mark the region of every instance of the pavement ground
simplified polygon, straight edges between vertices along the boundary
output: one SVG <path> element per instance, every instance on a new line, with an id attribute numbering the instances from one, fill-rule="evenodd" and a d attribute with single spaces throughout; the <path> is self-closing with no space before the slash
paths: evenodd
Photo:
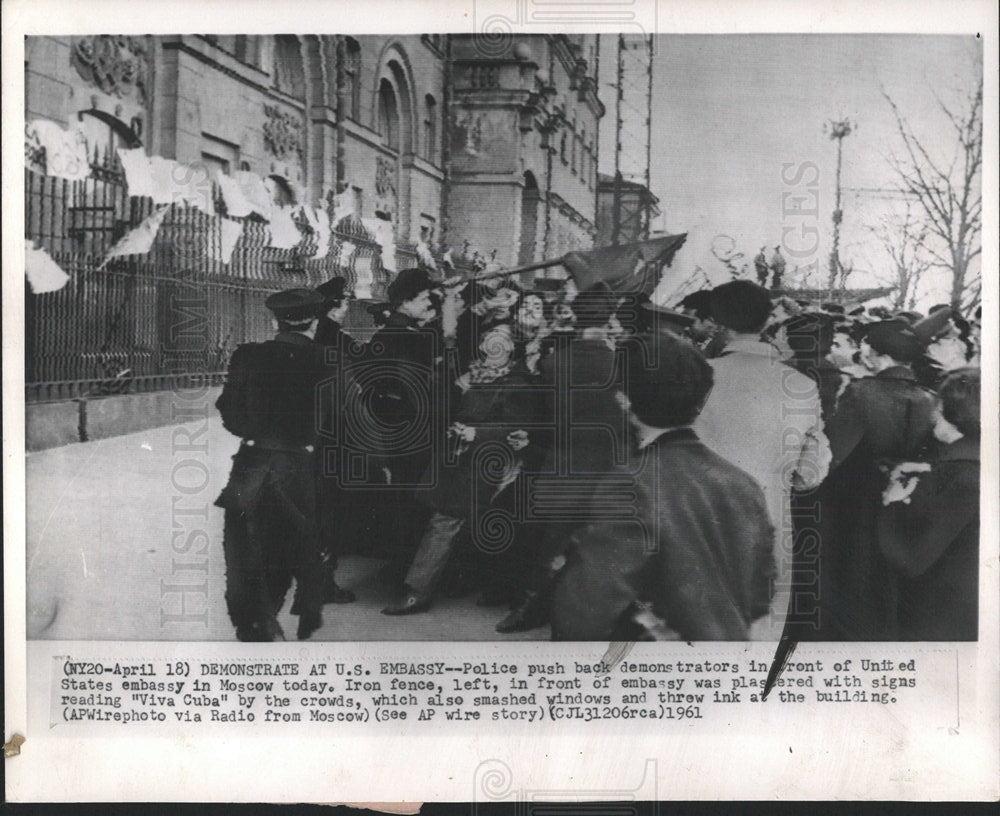
<path id="1" fill-rule="evenodd" d="M 225 568 L 222 543 L 223 511 L 212 504 L 228 478 L 231 458 L 240 443 L 213 417 L 206 422 L 156 428 L 132 434 L 29 453 L 26 460 L 27 582 L 27 635 L 29 639 L 102 640 L 230 641 L 236 639 L 224 602 Z M 342 557 L 337 573 L 337 583 L 357 593 L 356 603 L 324 606 L 323 627 L 311 636 L 313 641 L 419 640 L 458 641 L 549 640 L 548 627 L 514 635 L 498 635 L 493 627 L 506 613 L 506 607 L 476 607 L 474 594 L 462 599 L 440 599 L 428 613 L 391 618 L 379 612 L 393 598 L 377 577 L 382 561 L 359 556 Z M 291 591 L 279 618 L 287 639 L 294 639 L 298 619 L 290 615 Z"/>

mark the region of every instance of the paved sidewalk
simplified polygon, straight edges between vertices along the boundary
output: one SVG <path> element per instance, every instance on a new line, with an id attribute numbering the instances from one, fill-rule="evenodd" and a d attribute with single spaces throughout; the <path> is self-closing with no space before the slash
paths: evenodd
<path id="1" fill-rule="evenodd" d="M 212 505 L 228 475 L 230 459 L 239 444 L 214 417 L 206 423 L 158 428 L 133 434 L 27 454 L 27 633 L 29 638 L 80 640 L 234 640 L 224 601 L 225 571 L 222 544 L 223 511 Z M 324 625 L 311 639 L 318 641 L 396 640 L 548 640 L 548 628 L 513 636 L 499 636 L 493 628 L 506 609 L 476 607 L 473 596 L 458 600 L 443 599 L 426 614 L 393 618 L 379 613 L 390 599 L 375 577 L 381 562 L 363 557 L 342 558 L 337 580 L 359 596 L 355 604 L 324 607 Z M 289 639 L 294 639 L 297 619 L 288 614 L 291 592 L 279 619 Z"/>

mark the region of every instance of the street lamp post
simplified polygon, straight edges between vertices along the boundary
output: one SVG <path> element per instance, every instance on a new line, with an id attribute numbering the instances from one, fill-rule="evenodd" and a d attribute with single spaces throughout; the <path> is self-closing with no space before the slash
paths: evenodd
<path id="1" fill-rule="evenodd" d="M 841 185 L 842 145 L 843 139 L 852 133 L 856 128 L 856 124 L 846 118 L 838 121 L 828 120 L 824 127 L 824 131 L 831 140 L 837 140 L 837 158 L 835 192 L 835 208 L 832 215 L 833 225 L 833 240 L 829 263 L 829 272 L 828 285 L 831 292 L 834 290 L 841 267 L 839 255 L 840 226 L 843 214 L 841 207 Z"/>

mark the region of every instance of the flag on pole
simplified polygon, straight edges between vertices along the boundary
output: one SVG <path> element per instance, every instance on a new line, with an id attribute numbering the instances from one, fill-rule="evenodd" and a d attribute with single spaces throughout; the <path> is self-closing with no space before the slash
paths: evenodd
<path id="1" fill-rule="evenodd" d="M 70 277 L 49 255 L 43 248 L 37 247 L 31 242 L 27 242 L 25 249 L 25 267 L 26 277 L 34 294 L 40 294 L 57 291 L 65 286 Z"/>
<path id="2" fill-rule="evenodd" d="M 559 261 L 570 273 L 579 291 L 583 291 L 599 283 L 604 283 L 616 294 L 637 294 L 650 295 L 660 280 L 659 270 L 650 268 L 651 262 L 663 262 L 669 267 L 675 253 L 685 242 L 687 234 L 668 235 L 645 241 L 581 252 L 570 252 Z"/>
<path id="3" fill-rule="evenodd" d="M 99 269 L 103 269 L 110 260 L 116 257 L 147 254 L 151 248 L 162 223 L 171 206 L 162 206 L 148 217 L 137 227 L 133 229 L 114 245 L 108 252 Z"/>
<path id="4" fill-rule="evenodd" d="M 317 250 L 312 259 L 317 260 L 325 258 L 329 253 L 331 233 L 326 210 L 322 208 L 318 210 L 308 205 L 303 205 L 302 209 L 309 224 L 316 234 L 317 242 Z"/>
<path id="5" fill-rule="evenodd" d="M 154 184 L 149 157 L 145 154 L 145 149 L 141 148 L 129 149 L 119 148 L 117 152 L 125 173 L 129 195 L 133 197 L 152 197 L 154 193 Z"/>

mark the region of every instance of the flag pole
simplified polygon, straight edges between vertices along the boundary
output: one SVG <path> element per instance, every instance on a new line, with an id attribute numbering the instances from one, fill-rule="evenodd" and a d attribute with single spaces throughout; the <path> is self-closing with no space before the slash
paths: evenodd
<path id="1" fill-rule="evenodd" d="M 559 265 L 564 261 L 562 257 L 513 268 L 497 270 L 456 281 L 453 285 L 457 285 L 513 275 L 548 268 Z"/>

